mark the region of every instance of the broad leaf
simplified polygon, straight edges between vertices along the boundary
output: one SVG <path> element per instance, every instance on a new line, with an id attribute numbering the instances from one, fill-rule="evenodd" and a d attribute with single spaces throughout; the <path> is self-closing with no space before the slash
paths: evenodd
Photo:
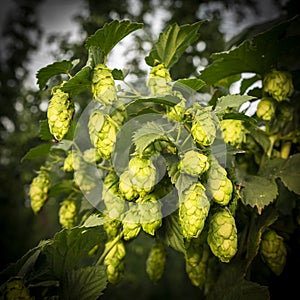
<path id="1" fill-rule="evenodd" d="M 209 84 L 213 84 L 226 77 L 244 72 L 252 72 L 262 75 L 266 72 L 279 61 L 281 56 L 288 56 L 294 47 L 299 47 L 300 43 L 299 36 L 287 36 L 288 28 L 292 21 L 290 20 L 276 26 L 271 29 L 257 35 L 252 40 L 246 40 L 237 47 L 232 50 L 216 53 L 212 55 L 213 63 L 204 69 L 199 77 Z"/>
<path id="2" fill-rule="evenodd" d="M 53 186 L 52 185 L 49 193 L 49 197 L 54 197 L 59 195 L 63 193 L 68 194 L 70 194 L 74 189 L 74 182 L 73 180 L 69 180 L 65 179 L 61 181 Z"/>
<path id="3" fill-rule="evenodd" d="M 200 21 L 193 24 L 189 24 L 180 26 L 176 23 L 169 26 L 165 32 L 161 33 L 158 40 L 154 45 L 150 54 L 145 60 L 148 65 L 153 66 L 155 65 L 157 61 L 164 64 L 166 68 L 171 68 L 178 60 L 184 52 L 188 46 L 195 42 L 199 38 L 198 33 L 199 27 L 206 21 Z"/>
<path id="4" fill-rule="evenodd" d="M 113 68 L 112 73 L 114 80 L 124 80 L 125 77 L 122 70 L 118 69 L 114 69 Z"/>
<path id="5" fill-rule="evenodd" d="M 100 226 L 107 222 L 108 220 L 108 219 L 104 217 L 97 214 L 92 214 L 85 220 L 83 225 L 81 226 L 84 227 L 91 227 Z"/>
<path id="6" fill-rule="evenodd" d="M 52 134 L 51 134 L 49 129 L 48 120 L 46 119 L 47 120 L 42 120 L 39 122 L 40 128 L 39 136 L 42 140 L 46 141 L 53 140 L 53 138 Z"/>
<path id="7" fill-rule="evenodd" d="M 60 297 L 63 299 L 71 299 L 90 300 L 94 300 L 98 299 L 103 294 L 103 290 L 106 288 L 107 280 L 105 266 L 99 265 L 101 266 L 89 266 L 69 271 L 63 281 L 62 286 L 62 290 L 60 293 Z"/>
<path id="8" fill-rule="evenodd" d="M 85 44 L 87 48 L 94 46 L 100 48 L 103 52 L 106 57 L 116 44 L 117 44 L 125 37 L 134 31 L 142 28 L 144 24 L 138 23 L 133 23 L 126 20 L 120 21 L 115 20 L 106 24 L 101 28 L 97 30 L 94 34 L 88 37 Z"/>
<path id="9" fill-rule="evenodd" d="M 30 160 L 40 158 L 46 158 L 49 153 L 49 152 L 51 145 L 50 143 L 45 143 L 47 144 L 42 144 L 30 149 L 21 160 L 22 163 L 25 160 Z"/>
<path id="10" fill-rule="evenodd" d="M 249 126 L 247 129 L 249 130 L 250 134 L 254 139 L 263 149 L 265 153 L 268 153 L 269 149 L 270 149 L 271 143 L 269 136 L 263 131 L 256 126 Z"/>
<path id="11" fill-rule="evenodd" d="M 73 67 L 73 63 L 71 61 L 63 60 L 64 61 L 56 62 L 52 63 L 47 66 L 42 68 L 38 71 L 36 75 L 37 79 L 37 85 L 38 83 L 40 89 L 42 89 L 47 83 L 50 78 L 57 75 L 62 74 L 68 74 Z"/>
<path id="12" fill-rule="evenodd" d="M 254 97 L 246 95 L 226 95 L 228 96 L 223 96 L 219 98 L 218 98 L 214 111 L 218 114 L 223 113 L 229 108 L 239 108 L 242 104 L 252 100 L 254 99 Z"/>
<path id="13" fill-rule="evenodd" d="M 193 92 L 198 91 L 207 84 L 203 80 L 196 78 L 188 78 L 186 79 L 180 79 L 175 82 L 174 87 L 179 89 L 179 90 L 181 89 L 187 92 Z"/>

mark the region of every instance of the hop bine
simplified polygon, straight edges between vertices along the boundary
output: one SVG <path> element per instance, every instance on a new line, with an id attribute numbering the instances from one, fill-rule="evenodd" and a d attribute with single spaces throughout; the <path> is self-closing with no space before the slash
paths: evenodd
<path id="1" fill-rule="evenodd" d="M 30 185 L 29 194 L 31 201 L 31 206 L 34 213 L 38 213 L 44 205 L 48 198 L 48 194 L 50 183 L 49 177 L 49 173 L 46 169 L 42 168 L 38 171 L 37 175 L 32 181 Z"/>
<path id="2" fill-rule="evenodd" d="M 266 74 L 263 80 L 263 91 L 267 93 L 273 97 L 273 98 L 279 102 L 285 100 L 293 94 L 294 89 L 291 74 L 288 72 L 273 69 L 268 73 Z"/>
<path id="3" fill-rule="evenodd" d="M 162 277 L 164 272 L 166 261 L 166 250 L 164 245 L 160 242 L 156 242 L 152 247 L 148 255 L 148 257 L 146 263 L 146 271 L 151 281 L 155 283 L 157 283 Z"/>
<path id="4" fill-rule="evenodd" d="M 52 88 L 52 96 L 50 100 L 50 103 L 48 107 L 47 114 L 49 129 L 51 133 L 57 141 L 61 141 L 68 131 L 75 111 L 75 107 L 73 102 L 70 98 L 68 93 L 63 92 L 59 87 Z"/>
<path id="5" fill-rule="evenodd" d="M 268 266 L 276 275 L 280 275 L 282 272 L 285 266 L 287 253 L 286 246 L 285 246 L 283 238 L 276 233 L 276 232 L 272 230 L 268 230 L 263 234 L 262 239 L 260 246 L 260 253 L 263 260 Z"/>
<path id="6" fill-rule="evenodd" d="M 181 226 L 183 231 L 183 235 L 186 239 L 197 238 L 201 233 L 205 223 L 210 207 L 210 203 L 205 193 L 205 187 L 199 182 L 195 182 L 197 183 L 192 184 L 188 189 L 184 191 L 182 196 L 181 203 L 179 207 L 179 218 Z"/>
<path id="7" fill-rule="evenodd" d="M 165 67 L 163 64 L 158 64 L 150 69 L 149 79 L 148 80 L 147 84 L 150 89 L 151 95 L 155 96 L 160 95 L 165 95 L 170 94 L 172 90 L 172 86 L 170 85 L 171 81 L 171 77 L 169 72 Z"/>
<path id="8" fill-rule="evenodd" d="M 218 211 L 214 213 L 209 223 L 209 229 L 207 238 L 207 242 L 213 254 L 217 257 L 223 262 L 227 263 L 233 258 L 237 251 L 237 231 L 234 217 L 231 214 L 228 209 L 223 209 L 223 208 Z"/>

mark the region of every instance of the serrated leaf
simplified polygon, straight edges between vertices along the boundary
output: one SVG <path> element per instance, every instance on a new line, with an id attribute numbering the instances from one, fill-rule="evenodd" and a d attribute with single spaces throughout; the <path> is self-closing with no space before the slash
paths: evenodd
<path id="1" fill-rule="evenodd" d="M 96 227 L 84 228 L 82 227 L 78 228 L 76 227 L 71 229 L 65 229 L 55 234 L 53 239 L 50 244 L 43 248 L 43 252 L 46 256 L 50 269 L 51 273 L 58 278 L 62 279 L 67 272 L 75 268 L 81 264 L 83 259 L 87 256 L 89 251 L 96 245 L 101 244 L 105 238 L 105 234 L 103 229 Z"/>
<path id="2" fill-rule="evenodd" d="M 45 143 L 47 144 L 42 144 L 30 149 L 23 157 L 21 160 L 22 163 L 25 160 L 30 160 L 40 158 L 46 158 L 49 153 L 50 147 L 51 149 L 51 144 L 49 143 Z"/>
<path id="3" fill-rule="evenodd" d="M 133 23 L 127 20 L 119 21 L 115 20 L 106 24 L 101 28 L 97 30 L 94 34 L 87 38 L 85 44 L 87 48 L 92 47 L 96 47 L 100 48 L 103 52 L 106 57 L 114 46 L 121 41 L 121 40 L 132 32 L 142 28 L 144 24 L 138 23 Z"/>
<path id="4" fill-rule="evenodd" d="M 107 283 L 107 279 L 105 270 L 105 266 L 101 265 L 97 266 L 89 266 L 75 270 L 69 271 L 63 281 L 62 286 L 62 290 L 60 293 L 60 297 L 63 299 L 69 299 L 92 300 L 96 300 L 101 296 L 103 291 L 106 287 Z"/>
<path id="5" fill-rule="evenodd" d="M 228 95 L 218 98 L 214 111 L 218 114 L 223 113 L 229 108 L 237 108 L 241 106 L 244 103 L 248 101 L 250 101 L 254 99 L 254 97 L 246 95 Z"/>
<path id="6" fill-rule="evenodd" d="M 200 78 L 209 84 L 213 84 L 226 77 L 244 72 L 253 72 L 261 75 L 268 71 L 272 66 L 276 65 L 276 62 L 280 61 L 280 57 L 288 55 L 293 48 L 299 46 L 300 39 L 296 40 L 297 36 L 288 36 L 288 29 L 292 21 L 288 20 L 279 24 L 271 29 L 257 35 L 252 40 L 246 40 L 237 47 L 231 50 L 218 53 L 212 54 L 213 63 L 205 68 L 201 73 Z"/>
<path id="7" fill-rule="evenodd" d="M 162 238 L 166 244 L 167 245 L 171 247 L 175 250 L 184 254 L 185 252 L 185 248 L 184 241 L 182 233 L 182 230 L 179 222 L 178 213 L 176 212 L 168 216 L 164 219 L 165 223 L 165 230 L 163 234 Z"/>
<path id="8" fill-rule="evenodd" d="M 277 185 L 275 179 L 271 178 L 267 178 L 262 176 L 250 175 L 247 174 L 243 176 L 237 172 L 238 176 L 237 177 L 243 187 L 240 192 L 242 201 L 245 205 L 249 205 L 252 207 L 257 207 L 259 213 L 261 213 L 263 208 L 271 203 L 277 197 L 278 191 Z"/>
<path id="9" fill-rule="evenodd" d="M 73 67 L 73 65 L 72 61 L 71 61 L 64 60 L 59 62 L 55 62 L 44 67 L 39 70 L 36 75 L 37 79 L 37 85 L 38 83 L 40 89 L 44 88 L 47 83 L 47 81 L 52 77 L 61 74 L 68 74 Z"/>
<path id="10" fill-rule="evenodd" d="M 175 88 L 181 89 L 187 92 L 195 91 L 199 91 L 200 89 L 206 85 L 206 84 L 203 80 L 196 78 L 183 78 L 185 79 L 180 79 L 175 82 L 174 85 Z"/>
<path id="11" fill-rule="evenodd" d="M 82 226 L 83 227 L 93 227 L 100 226 L 107 222 L 108 221 L 107 218 L 104 217 L 97 214 L 92 214 L 86 219 Z"/>
<path id="12" fill-rule="evenodd" d="M 61 89 L 65 92 L 68 93 L 74 97 L 75 96 L 85 89 L 90 87 L 91 83 L 91 67 L 87 66 L 83 68 L 78 72 L 69 80 L 65 83 Z"/>
<path id="13" fill-rule="evenodd" d="M 271 144 L 269 136 L 263 131 L 256 126 L 251 126 L 247 128 L 250 132 L 250 134 L 254 139 L 263 149 L 265 153 L 268 153 Z"/>
<path id="14" fill-rule="evenodd" d="M 39 132 L 39 136 L 41 139 L 42 140 L 46 141 L 53 140 L 53 138 L 52 134 L 51 134 L 49 129 L 48 120 L 46 119 L 47 120 L 42 120 L 39 122 L 40 128 Z"/>
<path id="15" fill-rule="evenodd" d="M 200 21 L 193 24 L 188 24 L 180 26 L 176 23 L 169 26 L 165 32 L 161 33 L 158 40 L 154 45 L 148 57 L 145 58 L 147 64 L 154 67 L 155 61 L 159 61 L 159 62 L 164 64 L 166 68 L 171 68 L 178 60 L 184 52 L 188 46 L 189 46 L 193 43 L 199 38 L 198 33 L 199 27 L 206 21 Z"/>

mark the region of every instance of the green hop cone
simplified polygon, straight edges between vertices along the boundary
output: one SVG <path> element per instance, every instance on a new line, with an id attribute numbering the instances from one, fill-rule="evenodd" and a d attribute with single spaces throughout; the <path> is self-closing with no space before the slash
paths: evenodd
<path id="1" fill-rule="evenodd" d="M 226 143 L 229 144 L 234 147 L 239 148 L 243 145 L 242 144 L 246 142 L 246 133 L 248 132 L 244 126 L 242 121 L 241 120 L 231 119 L 225 119 L 220 122 L 221 129 L 223 134 L 223 138 Z"/>
<path id="2" fill-rule="evenodd" d="M 216 136 L 216 125 L 214 120 L 210 111 L 205 111 L 199 110 L 194 117 L 192 124 L 191 131 L 192 137 L 193 135 L 194 140 L 202 146 L 209 146 L 213 143 Z"/>
<path id="3" fill-rule="evenodd" d="M 149 277 L 152 282 L 157 283 L 162 277 L 165 269 L 166 259 L 166 250 L 164 245 L 160 242 L 156 242 L 152 247 L 148 255 L 146 262 L 146 271 Z"/>
<path id="4" fill-rule="evenodd" d="M 182 172 L 192 176 L 199 176 L 205 172 L 209 169 L 209 164 L 208 157 L 203 154 L 193 150 L 189 150 L 191 151 L 186 152 L 183 157 L 181 161 L 179 162 L 178 169 Z"/>
<path id="5" fill-rule="evenodd" d="M 80 189 L 83 192 L 88 194 L 89 193 L 96 187 L 97 183 L 96 176 L 95 172 L 93 168 L 88 166 L 87 163 L 80 163 L 80 168 L 75 170 L 74 173 L 74 180 L 76 184 Z"/>
<path id="6" fill-rule="evenodd" d="M 36 298 L 31 297 L 28 289 L 25 285 L 23 279 L 20 277 L 11 277 L 5 284 L 4 290 L 4 294 L 2 299 L 9 300 L 18 300 L 16 299 L 25 300 L 29 300 L 34 299 Z"/>
<path id="7" fill-rule="evenodd" d="M 96 150 L 98 149 L 92 148 L 88 148 L 90 149 L 86 149 L 83 153 L 83 158 L 86 162 L 91 163 L 98 163 L 101 159 L 101 158 L 98 151 Z"/>
<path id="8" fill-rule="evenodd" d="M 150 92 L 152 96 L 162 95 L 166 95 L 171 93 L 172 89 L 172 86 L 170 85 L 171 81 L 171 77 L 169 72 L 165 67 L 163 64 L 159 64 L 151 68 L 147 85 L 150 89 Z"/>
<path id="9" fill-rule="evenodd" d="M 136 204 L 132 204 L 134 205 L 130 205 L 130 209 L 126 212 L 125 216 L 122 221 L 123 227 L 123 236 L 124 240 L 130 240 L 138 236 L 139 233 L 142 227 L 141 226 L 139 213 L 138 208 Z"/>
<path id="10" fill-rule="evenodd" d="M 135 202 L 139 204 L 140 220 L 140 221 L 143 231 L 153 236 L 155 235 L 156 230 L 162 226 L 162 222 L 161 203 L 157 201 L 156 194 L 152 193 L 140 198 Z"/>
<path id="11" fill-rule="evenodd" d="M 124 241 L 120 240 L 114 245 L 113 246 L 114 241 L 108 241 L 105 246 L 105 251 L 109 249 L 110 249 L 104 260 L 104 264 L 106 265 L 106 271 L 107 277 L 109 282 L 113 284 L 118 284 L 121 280 L 123 276 L 124 272 L 124 260 L 126 253 L 125 247 L 123 242 Z"/>
<path id="12" fill-rule="evenodd" d="M 104 230 L 105 230 L 108 237 L 109 238 L 111 239 L 115 237 L 119 234 L 121 228 L 122 222 L 120 220 L 116 219 L 114 219 L 108 218 L 108 221 L 103 224 Z"/>
<path id="13" fill-rule="evenodd" d="M 128 175 L 133 186 L 134 190 L 136 190 L 139 194 L 148 193 L 152 190 L 156 182 L 156 169 L 151 159 L 144 158 L 137 156 L 131 159 L 130 159 L 128 167 Z"/>
<path id="14" fill-rule="evenodd" d="M 32 181 L 30 185 L 29 194 L 31 201 L 31 206 L 34 213 L 36 214 L 41 210 L 48 198 L 49 187 L 50 185 L 49 175 L 48 171 L 41 167 L 40 171 L 38 171 L 36 176 Z"/>
<path id="15" fill-rule="evenodd" d="M 94 68 L 92 78 L 92 87 L 91 85 L 93 95 L 95 99 L 104 105 L 110 105 L 115 101 L 117 100 L 117 93 L 113 76 L 111 71 L 108 67 L 103 64 L 99 64 Z"/>
<path id="16" fill-rule="evenodd" d="M 102 112 L 98 111 L 94 111 L 91 115 L 88 124 L 90 139 L 92 143 L 97 150 L 100 156 L 105 159 L 109 159 L 113 150 L 116 141 L 117 131 L 117 124 L 109 117 L 105 116 Z"/>
<path id="17" fill-rule="evenodd" d="M 233 258 L 237 251 L 237 231 L 234 217 L 231 214 L 228 209 L 221 209 L 215 213 L 214 213 L 209 223 L 209 229 L 207 238 L 207 242 L 213 254 L 217 257 L 223 262 L 227 263 Z"/>
<path id="18" fill-rule="evenodd" d="M 233 189 L 233 185 L 230 179 L 227 178 L 227 173 L 225 169 L 221 166 L 215 158 L 211 157 L 211 166 L 208 172 L 208 176 L 206 188 L 207 188 L 208 196 L 210 196 L 213 200 L 215 202 L 219 204 L 224 206 L 228 204 L 232 197 Z"/>
<path id="19" fill-rule="evenodd" d="M 167 113 L 166 114 L 169 120 L 172 120 L 180 122 L 184 119 L 184 115 L 186 110 L 186 100 L 179 91 L 174 91 L 173 94 L 175 96 L 179 98 L 180 98 L 180 102 L 173 106 L 167 109 Z"/>
<path id="20" fill-rule="evenodd" d="M 130 201 L 135 199 L 138 195 L 137 191 L 135 190 L 132 183 L 130 179 L 129 173 L 128 169 L 121 174 L 119 181 L 119 189 L 120 193 L 124 196 L 125 199 Z"/>
<path id="21" fill-rule="evenodd" d="M 78 220 L 79 208 L 79 202 L 73 194 L 72 194 L 64 200 L 61 204 L 59 211 L 59 222 L 62 226 L 63 227 L 68 229 L 73 227 L 77 224 Z"/>
<path id="22" fill-rule="evenodd" d="M 73 165 L 73 152 L 71 151 L 69 151 L 67 156 L 64 161 L 63 170 L 66 172 L 72 172 L 74 170 Z"/>
<path id="23" fill-rule="evenodd" d="M 201 233 L 205 223 L 210 207 L 210 203 L 205 193 L 205 188 L 200 182 L 196 182 L 190 186 L 187 190 L 185 190 L 182 196 L 181 203 L 179 207 L 179 218 L 181 226 L 183 231 L 183 235 L 186 239 L 197 238 Z"/>
<path id="24" fill-rule="evenodd" d="M 261 256 L 264 261 L 268 266 L 276 275 L 280 275 L 282 272 L 285 266 L 286 262 L 287 251 L 284 242 L 283 238 L 276 233 L 276 232 L 272 230 L 268 230 L 263 234 L 260 246 L 260 252 Z"/>
<path id="25" fill-rule="evenodd" d="M 257 106 L 256 115 L 260 118 L 265 121 L 269 121 L 274 117 L 275 113 L 276 105 L 272 97 L 263 97 Z"/>
<path id="26" fill-rule="evenodd" d="M 52 89 L 52 96 L 48 107 L 47 114 L 48 121 L 50 133 L 54 136 L 57 141 L 61 141 L 68 131 L 75 111 L 75 107 L 73 102 L 70 98 L 68 93 L 63 92 L 60 88 L 56 87 Z"/>
<path id="27" fill-rule="evenodd" d="M 273 98 L 279 102 L 287 99 L 287 97 L 291 96 L 293 93 L 294 89 L 291 75 L 289 72 L 281 71 L 273 69 L 268 73 L 265 76 L 263 80 L 263 91 L 267 93 L 273 97 Z"/>
<path id="28" fill-rule="evenodd" d="M 120 217 L 123 212 L 125 208 L 125 201 L 119 190 L 119 179 L 117 174 L 113 171 L 110 171 L 106 176 L 104 180 L 103 185 L 102 198 L 105 204 L 109 216 L 113 218 L 117 218 Z"/>

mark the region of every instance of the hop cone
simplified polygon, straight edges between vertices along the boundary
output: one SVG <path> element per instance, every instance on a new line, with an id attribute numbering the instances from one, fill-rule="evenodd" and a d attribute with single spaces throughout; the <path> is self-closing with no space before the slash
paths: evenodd
<path id="1" fill-rule="evenodd" d="M 152 194 L 147 195 L 144 197 L 140 198 L 135 202 L 139 204 L 140 217 L 140 221 L 143 231 L 153 236 L 154 236 L 156 231 L 160 226 L 161 228 L 162 222 L 161 203 L 157 201 L 155 194 L 151 193 Z"/>
<path id="2" fill-rule="evenodd" d="M 120 230 L 122 224 L 120 220 L 116 219 L 109 219 L 109 221 L 103 224 L 104 229 L 106 232 L 109 239 L 113 238 L 117 236 Z"/>
<path id="3" fill-rule="evenodd" d="M 198 113 L 197 113 L 193 120 L 191 129 L 191 133 L 193 137 L 196 142 L 203 146 L 208 146 L 212 144 L 216 136 L 216 125 L 214 121 L 210 112 L 208 111 L 203 111 Z"/>
<path id="4" fill-rule="evenodd" d="M 163 244 L 159 242 L 156 242 L 152 247 L 148 255 L 148 257 L 146 261 L 146 271 L 151 281 L 155 283 L 157 283 L 162 277 L 164 272 L 166 261 L 166 250 Z"/>
<path id="5" fill-rule="evenodd" d="M 111 70 L 104 65 L 103 64 L 99 64 L 94 68 L 92 78 L 92 87 L 91 85 L 93 95 L 95 99 L 104 105 L 111 105 L 116 99 L 117 101 L 117 93 L 113 76 Z"/>
<path id="6" fill-rule="evenodd" d="M 199 182 L 193 184 L 186 190 L 184 192 L 182 196 L 182 202 L 179 208 L 179 218 L 180 222 L 183 232 L 183 236 L 188 239 L 197 238 L 200 234 L 204 226 L 206 218 L 209 212 L 210 204 L 205 193 L 205 189 L 203 185 Z"/>
<path id="7" fill-rule="evenodd" d="M 147 84 L 148 85 L 150 89 L 151 95 L 155 96 L 159 95 L 163 95 L 170 94 L 172 90 L 172 86 L 170 85 L 171 81 L 170 73 L 169 72 L 162 63 L 157 65 L 151 68 L 148 81 Z"/>
<path id="8" fill-rule="evenodd" d="M 99 154 L 102 158 L 109 159 L 114 148 L 116 140 L 117 130 L 117 126 L 115 122 L 110 118 L 106 117 L 102 112 L 98 111 L 94 111 L 91 115 L 88 124 L 90 139 L 92 143 L 97 150 Z"/>
<path id="9" fill-rule="evenodd" d="M 90 193 L 96 186 L 96 181 L 94 176 L 92 172 L 94 171 L 86 166 L 87 165 L 82 164 L 81 165 L 80 169 L 74 171 L 74 180 L 77 186 L 85 193 Z"/>
<path id="10" fill-rule="evenodd" d="M 214 201 L 215 202 L 221 205 L 227 205 L 231 199 L 232 198 L 233 186 L 232 182 L 227 178 L 227 173 L 225 169 L 221 166 L 215 158 L 211 158 L 211 167 L 208 172 L 208 176 L 207 185 L 208 194 Z"/>
<path id="11" fill-rule="evenodd" d="M 75 107 L 73 101 L 70 99 L 68 94 L 63 92 L 60 88 L 52 89 L 52 95 L 49 106 L 48 105 L 47 115 L 50 133 L 54 136 L 56 140 L 61 141 L 66 134 L 68 132 L 73 115 L 75 111 Z"/>
<path id="12" fill-rule="evenodd" d="M 121 174 L 119 182 L 119 190 L 121 194 L 126 198 L 124 199 L 130 200 L 128 201 L 135 199 L 138 195 L 137 191 L 134 188 L 132 183 L 130 179 L 129 173 L 128 169 Z"/>
<path id="13" fill-rule="evenodd" d="M 16 299 L 29 300 L 33 299 L 35 298 L 31 297 L 28 289 L 24 284 L 24 283 L 21 277 L 14 277 L 7 281 L 5 285 L 4 298 L 0 298 L 2 299 L 9 300 L 18 300 Z"/>
<path id="14" fill-rule="evenodd" d="M 223 262 L 229 262 L 237 252 L 237 231 L 234 217 L 231 214 L 228 209 L 221 209 L 213 215 L 209 223 L 209 229 L 207 239 L 208 244 L 213 254 L 217 257 Z"/>
<path id="15" fill-rule="evenodd" d="M 104 264 L 106 265 L 106 272 L 109 283 L 116 284 L 120 282 L 123 276 L 124 270 L 124 260 L 126 253 L 125 247 L 122 240 L 120 240 L 112 247 L 112 245 L 113 241 L 108 241 L 105 246 L 105 249 L 113 248 L 108 252 L 104 260 Z"/>
<path id="16" fill-rule="evenodd" d="M 223 134 L 224 141 L 234 147 L 239 148 L 241 147 L 242 143 L 246 142 L 246 135 L 247 131 L 243 124 L 244 123 L 240 120 L 232 119 L 225 119 L 220 122 L 220 124 Z"/>
<path id="17" fill-rule="evenodd" d="M 276 275 L 280 275 L 284 268 L 285 267 L 287 252 L 284 242 L 283 238 L 276 233 L 276 232 L 272 230 L 269 230 L 263 234 L 261 243 L 260 248 L 260 253 L 263 259 L 268 266 Z"/>
<path id="18" fill-rule="evenodd" d="M 203 288 L 206 281 L 206 274 L 208 255 L 209 257 L 208 249 L 206 249 L 206 247 L 200 245 L 199 240 L 200 239 L 192 239 L 190 245 L 187 250 L 186 253 L 185 260 L 186 268 L 186 272 L 189 278 L 193 285 L 198 287 L 202 289 Z"/>
<path id="19" fill-rule="evenodd" d="M 68 229 L 73 227 L 77 224 L 78 220 L 79 204 L 77 199 L 71 194 L 70 196 L 63 201 L 60 207 L 59 212 L 59 222 L 64 228 L 68 228 Z"/>
<path id="20" fill-rule="evenodd" d="M 167 115 L 168 119 L 177 121 L 179 122 L 183 120 L 185 112 L 186 99 L 184 98 L 180 92 L 176 91 L 174 91 L 173 95 L 176 96 L 182 100 L 174 106 L 169 108 L 166 115 Z"/>
<path id="21" fill-rule="evenodd" d="M 64 161 L 63 170 L 66 172 L 72 172 L 74 170 L 73 165 L 73 152 L 71 151 L 70 150 L 67 156 Z"/>
<path id="22" fill-rule="evenodd" d="M 141 229 L 140 218 L 138 208 L 136 204 L 133 205 L 129 207 L 131 208 L 126 212 L 124 219 L 122 220 L 123 228 L 123 236 L 124 240 L 129 240 L 134 238 L 137 237 Z"/>
<path id="23" fill-rule="evenodd" d="M 102 198 L 104 202 L 108 212 L 109 216 L 113 218 L 118 218 L 123 213 L 125 206 L 125 202 L 119 191 L 119 179 L 117 175 L 113 170 L 106 175 L 103 184 Z"/>
<path id="24" fill-rule="evenodd" d="M 284 100 L 288 97 L 292 95 L 294 90 L 291 74 L 289 72 L 281 71 L 273 69 L 264 77 L 263 84 L 263 91 L 267 92 L 269 94 L 275 99 L 280 102 Z"/>
<path id="25" fill-rule="evenodd" d="M 269 97 L 263 97 L 259 103 L 258 104 L 256 114 L 258 117 L 265 121 L 269 121 L 274 117 L 275 113 L 276 106 L 273 99 Z"/>
<path id="26" fill-rule="evenodd" d="M 96 163 L 100 161 L 101 159 L 101 158 L 98 151 L 96 150 L 98 149 L 92 148 L 88 148 L 90 149 L 86 149 L 83 153 L 83 158 L 86 162 L 91 163 Z"/>
<path id="27" fill-rule="evenodd" d="M 192 176 L 199 176 L 205 172 L 209 169 L 209 164 L 208 157 L 196 151 L 192 150 L 187 152 L 186 152 L 183 157 L 178 166 L 179 170 L 184 173 L 188 174 Z"/>
<path id="28" fill-rule="evenodd" d="M 45 203 L 48 197 L 49 186 L 50 184 L 49 177 L 49 173 L 45 169 L 41 169 L 37 174 L 37 175 L 32 181 L 30 185 L 29 194 L 31 201 L 31 206 L 34 213 L 38 213 L 41 209 Z"/>

